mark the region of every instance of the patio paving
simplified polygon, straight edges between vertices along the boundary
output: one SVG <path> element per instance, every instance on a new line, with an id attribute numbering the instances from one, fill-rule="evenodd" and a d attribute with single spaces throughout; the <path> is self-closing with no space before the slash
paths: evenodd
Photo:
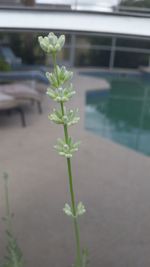
<path id="1" fill-rule="evenodd" d="M 150 158 L 127 148 L 95 135 L 85 130 L 84 125 L 85 103 L 85 91 L 94 88 L 104 88 L 108 84 L 103 80 L 89 77 L 79 76 L 77 72 L 74 77 L 74 84 L 77 92 L 72 101 L 71 106 L 79 107 L 81 119 L 79 124 L 70 128 L 70 133 L 72 133 L 75 139 L 82 141 L 79 152 L 75 154 L 72 163 L 73 167 L 74 185 L 78 201 L 82 200 L 88 211 L 80 220 L 82 243 L 90 250 L 90 267 L 150 267 Z M 47 118 L 47 114 L 56 105 L 44 95 L 43 104 L 43 114 L 39 115 L 36 108 L 27 108 L 26 113 L 27 128 L 22 128 L 17 114 L 10 117 L 2 117 L 0 121 L 0 173 L 7 170 L 10 175 L 10 188 L 11 208 L 15 214 L 14 221 L 14 232 L 23 251 L 26 267 L 70 267 L 74 260 L 74 238 L 71 219 L 64 215 L 62 211 L 65 202 L 69 202 L 68 178 L 66 171 L 66 161 L 54 151 L 53 146 L 57 138 L 63 135 L 62 127 L 52 124 Z M 5 243 L 4 222 L 0 221 L 0 259 L 5 255 Z M 3 182 L 1 178 L 0 183 L 0 217 L 4 217 L 4 205 Z"/>

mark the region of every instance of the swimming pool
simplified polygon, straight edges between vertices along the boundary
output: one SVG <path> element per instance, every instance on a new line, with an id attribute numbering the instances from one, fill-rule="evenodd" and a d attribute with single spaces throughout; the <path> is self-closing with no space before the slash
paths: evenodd
<path id="1" fill-rule="evenodd" d="M 98 88 L 93 89 L 87 92 L 86 97 L 86 104 L 85 125 L 86 129 L 120 144 L 149 156 L 150 156 L 150 82 L 149 78 L 138 75 L 120 75 L 116 76 L 112 75 L 106 75 L 102 75 L 99 77 L 105 77 L 109 81 L 110 85 L 110 89 L 99 90 Z"/>

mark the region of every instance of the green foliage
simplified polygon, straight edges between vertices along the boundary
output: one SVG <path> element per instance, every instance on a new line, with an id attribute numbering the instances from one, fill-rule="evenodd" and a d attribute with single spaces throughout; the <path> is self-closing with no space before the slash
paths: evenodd
<path id="1" fill-rule="evenodd" d="M 3 58 L 0 58 L 0 71 L 10 71 L 11 70 L 11 66 L 6 62 L 5 61 Z"/>
<path id="2" fill-rule="evenodd" d="M 6 248 L 7 250 L 7 252 L 4 263 L 2 266 L 5 267 L 22 267 L 24 265 L 23 262 L 23 258 L 22 253 L 17 243 L 17 242 L 13 236 L 9 231 L 6 231 L 7 239 L 7 243 L 8 243 Z"/>
<path id="3" fill-rule="evenodd" d="M 6 254 L 5 258 L 4 263 L 0 265 L 0 267 L 23 267 L 24 264 L 23 259 L 22 253 L 20 247 L 19 247 L 15 238 L 13 234 L 12 225 L 12 219 L 13 215 L 10 212 L 9 196 L 8 185 L 8 174 L 6 173 L 4 173 L 4 180 L 5 196 L 6 214 L 4 218 L 3 219 L 6 225 L 6 235 L 7 243 L 6 250 Z"/>
<path id="4" fill-rule="evenodd" d="M 122 0 L 120 4 L 122 6 L 137 7 L 150 8 L 150 0 L 137 0 L 139 1 L 135 0 Z"/>
<path id="5" fill-rule="evenodd" d="M 75 264 L 71 267 L 87 267 L 89 264 L 89 254 L 87 249 L 83 249 L 82 251 L 81 258 L 81 263 L 80 265 L 77 261 L 76 264 Z"/>

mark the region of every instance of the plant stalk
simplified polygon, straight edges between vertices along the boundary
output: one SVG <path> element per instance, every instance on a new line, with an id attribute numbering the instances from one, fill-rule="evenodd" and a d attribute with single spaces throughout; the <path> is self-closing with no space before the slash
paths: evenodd
<path id="1" fill-rule="evenodd" d="M 9 200 L 8 184 L 8 176 L 5 172 L 4 177 L 4 181 L 5 195 L 6 211 L 7 228 L 7 231 L 11 234 L 12 234 L 12 230 L 11 217 L 10 209 Z"/>
<path id="2" fill-rule="evenodd" d="M 77 267 L 82 267 L 82 255 L 80 241 L 80 234 L 79 227 L 76 215 L 76 211 L 75 196 L 73 186 L 73 181 L 72 172 L 71 161 L 69 157 L 68 159 L 67 157 L 68 178 L 69 176 L 69 186 L 71 199 L 71 203 L 73 214 L 73 220 L 75 236 L 76 246 L 76 261 Z M 68 143 L 68 137 L 69 139 L 68 132 L 68 128 L 66 124 L 63 125 L 64 131 L 65 141 L 67 145 Z M 56 74 L 57 74 L 56 61 L 56 55 L 54 52 L 53 57 L 54 69 L 56 70 Z M 62 102 L 60 102 L 61 107 L 62 115 L 64 115 L 64 103 Z M 57 77 L 58 79 L 58 74 Z"/>

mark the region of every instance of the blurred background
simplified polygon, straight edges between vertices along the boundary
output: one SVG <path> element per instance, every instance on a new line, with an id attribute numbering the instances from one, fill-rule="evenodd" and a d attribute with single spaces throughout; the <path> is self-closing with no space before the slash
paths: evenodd
<path id="1" fill-rule="evenodd" d="M 65 32 L 66 36 L 66 43 L 64 51 L 62 52 L 61 59 L 73 66 L 78 67 L 88 66 L 106 68 L 119 68 L 136 69 L 140 66 L 149 66 L 150 62 L 150 56 L 149 52 L 150 44 L 149 37 L 143 36 L 122 36 L 122 33 L 114 37 L 114 34 L 98 33 L 94 33 L 94 28 L 92 33 L 84 32 Z M 41 34 L 46 34 L 43 29 L 41 33 L 39 29 L 33 30 L 23 29 L 23 31 L 18 29 L 8 29 L 4 31 L 1 28 L 0 37 L 0 60 L 1 58 L 0 70 L 3 70 L 4 68 L 13 69 L 18 67 L 23 69 L 28 67 L 33 68 L 34 65 L 43 65 L 48 64 L 45 56 L 39 48 L 37 42 L 37 36 Z M 23 9 L 31 8 L 37 10 L 43 9 L 47 10 L 47 9 L 65 10 L 84 11 L 84 10 L 92 12 L 97 11 L 123 14 L 126 13 L 148 16 L 150 6 L 149 1 L 143 0 L 139 1 L 125 0 L 119 1 L 115 0 L 99 1 L 89 1 L 85 0 L 73 1 L 49 1 L 43 0 L 33 1 L 10 1 L 0 1 L 1 8 L 15 9 L 19 8 Z"/>
<path id="2" fill-rule="evenodd" d="M 79 107 L 80 123 L 68 130 L 75 139 L 82 141 L 80 150 L 73 158 L 72 163 L 76 196 L 76 201 L 82 200 L 88 212 L 80 220 L 82 243 L 89 248 L 90 266 L 117 267 L 150 267 L 150 133 L 150 0 L 33 0 L 0 0 L 0 177 L 4 171 L 8 171 L 10 178 L 10 198 L 11 208 L 15 215 L 13 219 L 14 233 L 22 249 L 26 266 L 64 267 L 71 266 L 75 256 L 74 247 L 74 240 L 71 221 L 61 212 L 65 202 L 70 202 L 66 165 L 66 161 L 54 152 L 53 147 L 57 138 L 63 136 L 63 129 L 49 122 L 48 115 L 56 106 L 54 102 L 46 96 L 46 90 L 49 85 L 45 73 L 53 68 L 51 56 L 45 54 L 38 45 L 38 35 L 44 36 L 53 31 L 56 35 L 65 34 L 66 38 L 65 44 L 57 59 L 57 63 L 73 70 L 74 76 L 72 81 L 77 93 L 67 107 Z M 4 257 L 6 244 L 5 225 L 1 220 L 0 225 L 0 260 Z M 0 184 L 0 217 L 4 217 L 5 211 L 4 190 L 2 178 Z"/>

